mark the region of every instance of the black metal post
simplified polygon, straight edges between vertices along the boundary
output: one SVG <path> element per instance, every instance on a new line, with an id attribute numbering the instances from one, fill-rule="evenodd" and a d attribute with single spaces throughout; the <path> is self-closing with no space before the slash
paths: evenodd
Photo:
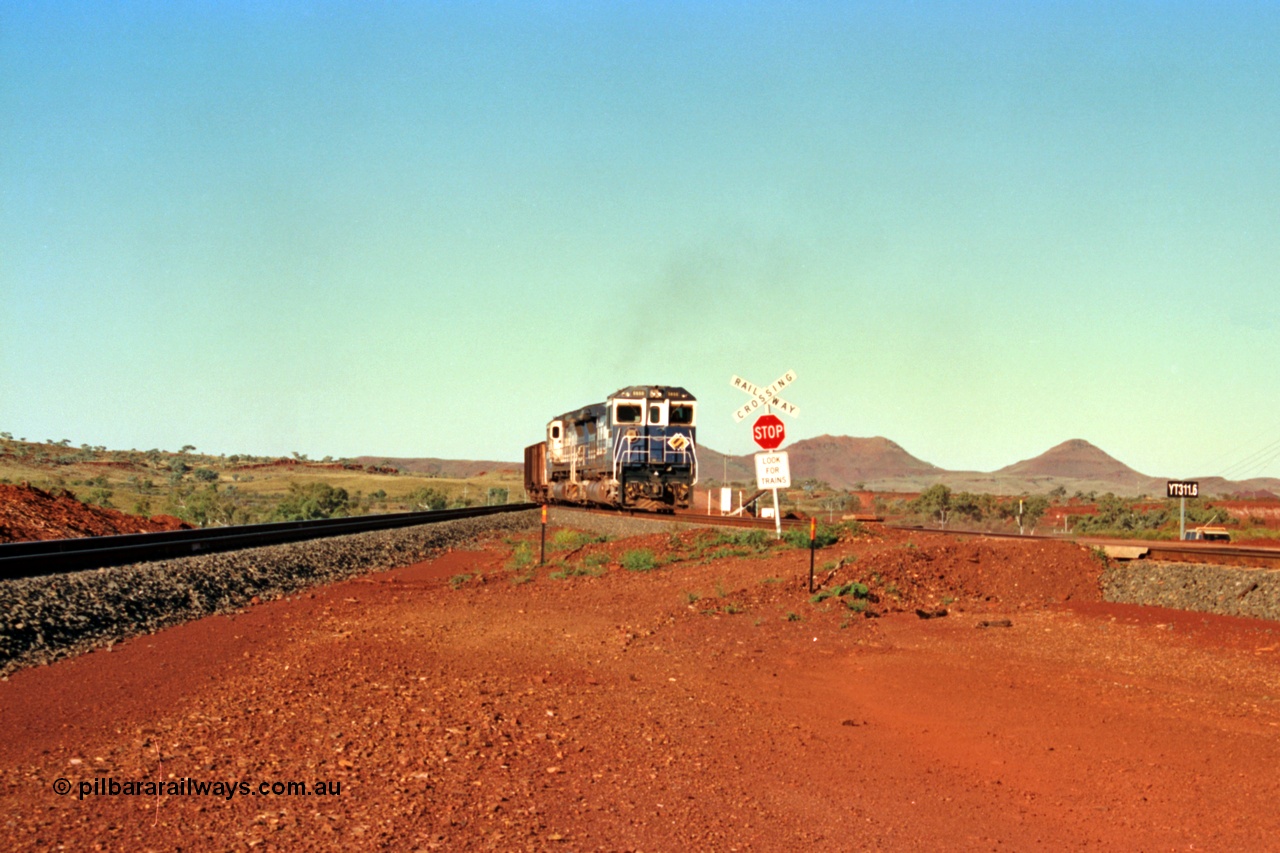
<path id="1" fill-rule="evenodd" d="M 810 531 L 810 557 L 809 578 L 808 590 L 811 595 L 813 591 L 814 568 L 816 545 L 816 518 L 811 518 Z"/>

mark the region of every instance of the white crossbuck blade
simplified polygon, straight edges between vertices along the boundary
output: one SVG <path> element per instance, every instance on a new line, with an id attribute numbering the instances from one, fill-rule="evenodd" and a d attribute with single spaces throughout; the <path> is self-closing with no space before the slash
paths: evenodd
<path id="1" fill-rule="evenodd" d="M 795 370 L 789 370 L 768 386 L 762 388 L 736 375 L 731 378 L 731 385 L 752 397 L 751 401 L 734 411 L 735 420 L 741 422 L 751 415 L 766 407 L 770 407 L 792 417 L 798 417 L 798 407 L 779 397 L 778 392 L 795 381 L 796 375 Z"/>

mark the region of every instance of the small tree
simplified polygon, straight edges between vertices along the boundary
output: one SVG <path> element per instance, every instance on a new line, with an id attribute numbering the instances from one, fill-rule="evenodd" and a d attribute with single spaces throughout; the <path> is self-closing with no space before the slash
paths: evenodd
<path id="1" fill-rule="evenodd" d="M 446 508 L 449 504 L 448 498 L 443 491 L 427 487 L 420 487 L 406 496 L 406 501 L 412 510 L 438 510 Z"/>
<path id="2" fill-rule="evenodd" d="M 1043 495 L 1032 495 L 1023 498 L 1023 511 L 1020 523 L 1020 534 L 1026 526 L 1029 530 L 1033 536 L 1038 522 L 1048 509 L 1051 504 L 1050 499 Z"/>
<path id="3" fill-rule="evenodd" d="M 350 499 L 345 489 L 339 488 L 321 482 L 302 485 L 290 483 L 288 495 L 278 504 L 275 513 L 276 517 L 282 520 L 300 520 L 317 519 L 349 515 Z"/>
<path id="4" fill-rule="evenodd" d="M 90 503 L 107 508 L 113 508 L 114 504 L 110 501 L 114 493 L 111 489 L 99 486 L 90 491 L 85 503 Z"/>
<path id="5" fill-rule="evenodd" d="M 940 483 L 929 488 L 911 503 L 912 510 L 932 518 L 937 517 L 941 527 L 945 529 L 947 521 L 952 509 L 951 492 L 950 488 Z"/>

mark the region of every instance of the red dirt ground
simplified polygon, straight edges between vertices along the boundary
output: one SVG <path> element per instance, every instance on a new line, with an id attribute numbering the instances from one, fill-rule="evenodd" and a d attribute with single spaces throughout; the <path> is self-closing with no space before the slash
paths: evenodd
<path id="1" fill-rule="evenodd" d="M 29 486 L 0 485 L 0 542 L 43 540 L 189 529 L 191 525 L 171 516 L 159 515 L 147 518 L 97 506 L 83 504 L 68 492 L 57 495 Z"/>
<path id="2" fill-rule="evenodd" d="M 0 681 L 2 832 L 15 848 L 122 849 L 666 850 L 1035 849 L 1261 849 L 1280 837 L 1280 624 L 1101 603 L 1093 558 L 1071 544 L 954 539 L 948 535 L 893 531 L 838 543 L 817 556 L 835 584 L 862 578 L 872 590 L 879 618 L 865 618 L 834 598 L 813 605 L 806 590 L 808 554 L 790 549 L 703 561 L 700 533 L 674 531 L 551 553 L 589 574 L 552 577 L 563 566 L 513 570 L 513 543 L 499 541 L 133 640 Z M 163 791 L 78 798 L 79 784 L 109 780 L 340 781 L 337 796 L 197 795 Z M 648 572 L 625 571 L 618 561 L 638 548 L 681 560 Z M 921 620 L 913 611 L 942 609 L 948 616 Z M 59 777 L 72 783 L 71 795 L 52 792 Z"/>

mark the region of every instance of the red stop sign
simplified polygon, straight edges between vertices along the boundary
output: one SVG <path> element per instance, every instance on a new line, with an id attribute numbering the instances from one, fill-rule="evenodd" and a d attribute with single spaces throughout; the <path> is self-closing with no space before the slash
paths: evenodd
<path id="1" fill-rule="evenodd" d="M 785 440 L 785 426 L 779 418 L 771 414 L 765 414 L 757 419 L 753 427 L 753 439 L 760 447 L 766 450 L 776 449 Z"/>

